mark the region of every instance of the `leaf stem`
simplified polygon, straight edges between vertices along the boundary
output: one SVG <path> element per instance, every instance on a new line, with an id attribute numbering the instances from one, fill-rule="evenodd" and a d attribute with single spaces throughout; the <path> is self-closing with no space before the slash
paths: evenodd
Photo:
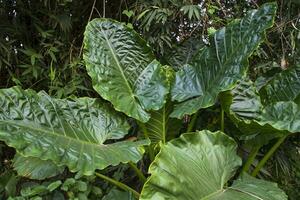
<path id="1" fill-rule="evenodd" d="M 145 125 L 145 124 L 138 122 L 138 124 L 141 128 L 144 134 L 145 138 L 150 139 L 149 136 L 147 129 Z M 154 151 L 151 145 L 151 143 L 148 147 L 149 155 L 151 161 L 153 161 L 155 156 L 154 155 Z"/>
<path id="2" fill-rule="evenodd" d="M 137 168 L 136 164 L 132 163 L 134 162 L 130 162 L 128 163 L 130 167 L 134 170 L 140 180 L 141 181 L 143 182 L 141 183 L 145 183 L 146 182 L 146 178 L 140 169 Z"/>
<path id="3" fill-rule="evenodd" d="M 242 169 L 242 172 L 248 172 L 250 168 L 250 167 L 258 153 L 261 146 L 259 145 L 260 146 L 255 146 L 252 148 L 247 160 Z"/>
<path id="4" fill-rule="evenodd" d="M 118 181 L 104 175 L 96 172 L 95 175 L 104 180 L 126 191 L 132 192 L 131 193 L 138 199 L 140 195 L 137 191 L 136 191 L 130 187 Z"/>
<path id="5" fill-rule="evenodd" d="M 261 169 L 265 164 L 278 148 L 284 141 L 287 136 L 284 136 L 280 138 L 279 139 L 265 155 L 263 158 L 258 164 L 254 170 L 251 175 L 254 177 L 256 176 Z"/>
<path id="6" fill-rule="evenodd" d="M 196 120 L 198 116 L 199 112 L 196 112 L 192 117 L 191 122 L 189 124 L 187 129 L 187 133 L 192 132 L 195 125 Z"/>
<path id="7" fill-rule="evenodd" d="M 224 132 L 224 110 L 225 109 L 221 108 L 221 127 L 220 127 L 222 132 Z"/>

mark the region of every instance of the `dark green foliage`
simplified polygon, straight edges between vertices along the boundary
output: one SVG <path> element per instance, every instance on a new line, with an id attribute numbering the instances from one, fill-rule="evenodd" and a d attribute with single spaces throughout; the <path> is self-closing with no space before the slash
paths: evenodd
<path id="1" fill-rule="evenodd" d="M 156 181 L 163 177 L 158 166 L 165 170 L 164 162 L 175 162 L 174 166 L 179 166 L 176 159 L 184 159 L 187 155 L 192 157 L 174 173 L 181 180 L 186 180 L 178 171 L 186 169 L 186 175 L 191 172 L 190 166 L 201 172 L 190 160 L 201 155 L 183 151 L 188 140 L 189 150 L 199 150 L 219 136 L 209 132 L 205 143 L 201 145 L 195 142 L 197 135 L 183 136 L 176 140 L 183 132 L 206 129 L 216 131 L 225 128 L 224 132 L 236 140 L 232 147 L 243 160 L 243 165 L 249 157 L 250 146 L 263 145 L 249 170 L 250 173 L 274 145 L 278 136 L 289 135 L 279 148 L 259 173 L 260 178 L 275 182 L 285 191 L 291 200 L 298 200 L 300 192 L 300 165 L 298 125 L 299 112 L 294 112 L 300 106 L 299 85 L 299 69 L 294 67 L 300 64 L 300 24 L 299 20 L 300 6 L 297 0 L 277 1 L 277 12 L 274 25 L 263 34 L 264 30 L 272 25 L 270 21 L 260 30 L 254 26 L 257 41 L 244 46 L 249 50 L 241 59 L 239 66 L 242 70 L 238 74 L 236 66 L 229 69 L 228 61 L 223 62 L 224 72 L 235 71 L 224 75 L 212 60 L 221 54 L 218 48 L 227 51 L 225 47 L 213 41 L 214 35 L 221 36 L 219 28 L 238 23 L 237 18 L 243 18 L 249 10 L 257 8 L 270 0 L 256 1 L 165 0 L 119 0 L 114 1 L 36 0 L 0 1 L 0 138 L 7 143 L 0 142 L 0 199 L 22 200 L 33 199 L 74 199 L 132 200 L 136 199 L 134 194 L 111 185 L 93 175 L 94 168 L 89 156 L 94 155 L 88 146 L 96 146 L 99 162 L 95 168 L 101 169 L 110 164 L 116 165 L 97 171 L 129 186 L 138 191 L 142 190 L 144 183 L 127 164 L 117 164 L 133 159 L 135 163 L 145 151 L 145 156 L 135 165 L 146 177 L 150 162 L 154 163 L 148 173 L 153 173 L 147 185 L 162 185 L 168 190 L 169 182 L 165 185 Z M 91 99 L 100 95 L 97 108 L 114 108 L 136 119 L 126 118 L 131 128 L 117 136 L 105 130 L 100 142 L 95 145 L 86 144 L 84 139 L 71 138 L 77 136 L 89 135 L 94 127 L 98 131 L 99 123 L 95 123 L 92 128 L 84 125 L 93 121 L 88 117 L 57 122 L 57 116 L 74 115 L 68 107 L 76 97 L 87 96 Z M 83 37 L 87 37 L 89 28 L 85 29 L 86 25 L 95 18 L 111 18 L 115 20 L 104 21 L 125 30 L 123 34 L 131 33 L 151 55 L 135 56 L 142 51 L 134 49 L 137 53 L 133 55 L 116 54 L 121 64 L 127 58 L 119 75 L 109 72 L 115 65 L 109 54 L 94 57 L 89 51 L 107 52 L 108 48 L 100 50 L 99 45 L 100 31 L 89 36 L 97 38 L 83 41 Z M 233 172 L 240 163 L 238 156 L 233 152 L 227 157 L 234 158 L 239 164 L 225 172 L 231 174 L 222 185 L 225 190 L 237 189 L 260 195 L 273 191 L 283 200 L 286 196 L 273 184 L 243 175 L 238 178 Z M 180 73 L 187 81 L 194 80 L 207 83 L 214 89 L 190 96 L 185 88 L 180 92 L 188 98 L 180 99 L 188 105 L 180 111 L 180 119 L 169 118 L 177 102 L 172 102 L 169 88 L 173 87 L 173 94 L 180 91 L 172 85 L 175 76 L 178 80 Z M 244 85 L 234 102 L 226 101 L 229 107 L 235 107 L 236 115 L 232 116 L 229 112 L 224 116 L 220 102 L 231 93 L 223 93 L 220 98 L 219 92 L 234 89 L 235 83 L 247 74 L 252 83 Z M 43 92 L 37 93 L 30 90 L 34 98 L 30 100 L 35 106 L 26 106 L 26 100 L 10 101 L 5 89 L 16 84 L 24 89 L 45 90 L 48 95 Z M 213 150 L 216 156 L 222 155 L 230 149 L 225 141 L 232 139 L 224 135 L 224 141 L 219 145 L 220 140 L 214 142 L 224 151 Z M 70 151 L 71 158 L 63 157 L 59 152 L 71 143 L 67 141 L 74 141 L 74 151 Z M 88 105 L 86 110 L 81 103 L 74 111 L 81 113 L 94 112 L 94 106 Z M 39 138 L 40 133 L 32 128 L 41 126 L 43 130 L 53 129 L 53 133 Z M 177 145 L 183 145 L 177 156 L 164 156 Z M 128 52 L 132 40 L 116 34 L 115 40 L 123 39 Z M 186 64 L 191 64 L 197 73 L 184 74 Z M 151 145 L 145 148 L 137 140 L 151 138 Z M 54 138 L 61 133 L 76 133 L 72 136 L 60 140 Z M 253 190 L 252 185 L 261 185 L 271 187 L 266 191 Z M 188 101 L 196 102 L 201 95 L 210 100 L 191 105 Z M 209 52 L 207 64 L 200 63 L 206 60 L 198 55 L 202 52 Z M 200 162 L 198 166 L 213 168 L 218 164 Z M 39 121 L 31 121 L 30 109 L 34 109 L 33 114 L 41 117 Z M 102 75 L 100 67 L 93 71 L 95 65 L 100 65 L 107 61 Z M 106 126 L 111 127 L 114 123 L 109 120 L 110 114 L 105 117 Z M 130 87 L 127 92 L 120 82 L 127 81 Z M 50 123 L 43 123 L 48 113 L 52 113 Z M 126 148 L 119 144 L 132 144 L 129 155 Z M 278 77 L 288 80 L 288 84 L 276 81 Z M 263 121 L 251 119 L 261 115 L 263 111 Z M 48 104 L 37 95 L 49 97 Z M 102 149 L 114 154 L 105 153 L 105 160 L 101 156 Z M 142 195 L 145 199 L 152 196 L 150 191 L 143 192 L 149 196 Z M 241 45 L 234 51 L 240 55 Z M 287 104 L 278 101 L 286 101 L 287 96 L 291 102 Z M 181 191 L 176 197 L 180 200 L 180 194 L 190 195 Z M 117 112 L 111 111 L 124 119 L 124 115 Z M 141 59 L 146 59 L 145 65 L 140 65 Z M 194 181 L 198 181 L 197 176 L 191 173 Z M 20 116 L 29 114 L 22 122 Z M 104 75 L 114 74 L 106 80 Z M 126 78 L 118 79 L 123 72 Z M 7 125 L 11 120 L 18 123 Z M 111 105 L 100 98 L 111 101 Z M 140 109 L 132 109 L 133 104 Z M 80 145 L 88 147 L 80 150 Z M 220 172 L 216 177 L 224 177 Z M 75 175 L 69 171 L 80 172 Z M 178 72 L 176 76 L 171 68 Z M 130 61 L 135 60 L 135 67 Z M 159 156 L 152 162 L 159 151 Z M 233 31 L 240 34 L 244 31 Z M 106 39 L 111 42 L 112 36 Z M 74 160 L 79 162 L 75 167 Z M 184 182 L 185 185 L 196 185 Z M 114 85 L 107 90 L 109 84 Z M 112 145 L 116 151 L 110 150 Z M 138 31 L 133 33 L 131 29 Z M 249 68 L 247 61 L 249 56 Z M 71 98 L 59 100 L 71 96 Z M 113 93 L 116 88 L 120 89 Z"/>

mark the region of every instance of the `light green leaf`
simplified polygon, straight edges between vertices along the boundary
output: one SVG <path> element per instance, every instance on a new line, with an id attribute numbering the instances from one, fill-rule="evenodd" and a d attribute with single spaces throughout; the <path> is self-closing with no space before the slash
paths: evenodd
<path id="1" fill-rule="evenodd" d="M 150 120 L 146 123 L 145 122 L 146 133 L 153 144 L 156 144 L 160 142 L 165 143 L 169 136 L 175 135 L 175 133 L 178 133 L 180 128 L 181 123 L 178 119 L 170 118 L 169 116 L 173 109 L 173 105 L 171 102 L 167 102 L 161 110 L 151 112 L 151 116 Z"/>
<path id="2" fill-rule="evenodd" d="M 94 89 L 105 99 L 111 102 L 114 106 L 116 110 L 123 112 L 129 116 L 144 122 L 148 121 L 150 117 L 149 110 L 158 110 L 163 106 L 168 90 L 164 77 L 166 74 L 163 68 L 158 62 L 154 60 L 154 55 L 151 50 L 135 31 L 127 27 L 123 24 L 109 19 L 94 19 L 87 25 L 84 37 L 85 49 L 84 58 L 87 70 L 92 79 Z"/>
<path id="3" fill-rule="evenodd" d="M 63 172 L 63 171 L 65 167 L 61 166 L 59 167 L 50 160 L 43 160 L 39 158 L 33 157 L 25 157 L 19 154 L 16 154 L 13 161 L 13 165 L 19 176 L 23 176 L 32 179 L 42 180 L 48 178 L 55 176 Z"/>
<path id="4" fill-rule="evenodd" d="M 53 182 L 48 185 L 47 188 L 50 192 L 54 191 L 56 189 L 63 184 L 62 183 L 59 179 L 58 181 Z"/>
<path id="5" fill-rule="evenodd" d="M 249 200 L 283 200 L 288 198 L 283 191 L 276 187 L 276 184 L 246 176 L 234 182 L 232 186 L 226 186 L 227 182 L 232 178 L 236 170 L 241 164 L 241 160 L 236 154 L 236 144 L 232 139 L 221 132 L 217 132 L 213 133 L 209 131 L 205 130 L 194 133 L 188 133 L 184 134 L 179 138 L 173 140 L 164 146 L 151 165 L 149 171 L 151 175 L 144 186 L 142 191 L 140 200 L 167 200 L 171 199 L 178 200 L 220 200 L 238 200 L 242 199 Z"/>
<path id="6" fill-rule="evenodd" d="M 244 76 L 248 67 L 248 58 L 263 40 L 265 35 L 265 30 L 271 27 L 273 23 L 276 8 L 276 4 L 272 3 L 265 4 L 259 9 L 250 11 L 243 19 L 234 21 L 227 26 L 217 31 L 210 39 L 210 46 L 202 49 L 197 53 L 192 61 L 176 73 L 176 77 L 171 92 L 172 96 L 172 100 L 180 102 L 175 108 L 171 115 L 172 117 L 181 118 L 186 114 L 192 114 L 198 111 L 199 109 L 211 106 L 216 102 L 217 97 L 220 92 L 233 89 L 238 80 Z"/>
<path id="7" fill-rule="evenodd" d="M 106 140 L 123 138 L 127 133 L 129 127 L 125 119 L 117 113 L 107 104 L 105 104 L 96 99 L 87 98 L 69 99 L 53 99 L 44 92 L 37 93 L 32 90 L 23 90 L 18 87 L 6 89 L 0 89 L 0 138 L 10 146 L 15 148 L 19 153 L 27 157 L 37 157 L 46 160 L 51 160 L 58 165 L 66 165 L 73 172 L 79 171 L 83 175 L 92 175 L 96 169 L 102 169 L 110 165 L 118 165 L 119 163 L 136 162 L 141 159 L 144 150 L 141 145 L 149 144 L 147 140 L 135 142 L 127 141 L 105 144 Z"/>

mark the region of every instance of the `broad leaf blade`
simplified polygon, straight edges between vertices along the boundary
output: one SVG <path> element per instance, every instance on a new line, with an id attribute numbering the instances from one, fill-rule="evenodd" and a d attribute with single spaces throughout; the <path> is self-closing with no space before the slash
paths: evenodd
<path id="1" fill-rule="evenodd" d="M 163 147 L 161 151 L 157 156 L 155 160 L 151 165 L 149 171 L 151 176 L 144 187 L 141 196 L 141 200 L 152 199 L 182 199 L 198 200 L 216 191 L 221 189 L 224 184 L 232 177 L 234 171 L 241 163 L 241 159 L 235 154 L 236 148 L 235 142 L 224 134 L 220 132 L 212 133 L 208 131 L 201 131 L 201 132 L 185 134 L 179 138 L 173 140 Z"/>
<path id="2" fill-rule="evenodd" d="M 294 102 L 293 101 L 281 102 L 283 101 L 266 106 L 263 110 L 261 115 L 257 120 L 259 124 L 263 125 L 268 124 L 280 131 L 287 131 L 291 133 L 296 133 L 300 132 L 300 105 L 298 105 Z"/>
<path id="3" fill-rule="evenodd" d="M 231 187 L 226 188 L 225 185 L 229 179 L 233 176 L 235 171 L 241 164 L 241 160 L 236 154 L 236 144 L 231 138 L 220 132 L 213 133 L 205 130 L 200 132 L 183 134 L 180 138 L 173 140 L 164 146 L 151 165 L 149 171 L 152 175 L 145 184 L 141 194 L 141 200 L 166 200 L 170 199 L 183 200 L 217 200 L 221 199 L 228 200 L 238 200 L 242 199 L 249 200 L 259 200 L 263 199 L 270 200 L 283 200 L 288 198 L 284 192 L 271 183 L 247 177 L 234 183 Z M 254 188 L 259 187 L 264 184 L 264 188 L 258 188 L 255 191 Z"/>
<path id="4" fill-rule="evenodd" d="M 243 174 L 243 176 L 234 182 L 232 186 L 228 188 L 221 192 L 215 194 L 205 199 L 210 200 L 220 200 L 218 199 L 227 200 L 241 200 L 239 199 L 248 200 L 281 200 L 288 199 L 286 194 L 280 189 L 278 187 L 276 183 L 274 183 L 254 178 L 246 174 Z"/>
<path id="5" fill-rule="evenodd" d="M 279 137 L 285 134 L 289 134 L 285 131 L 281 131 L 266 123 L 262 124 L 260 121 L 264 107 L 261 102 L 261 99 L 257 90 L 252 81 L 248 80 L 241 80 L 235 88 L 229 92 L 222 93 L 220 96 L 221 103 L 223 108 L 226 112 L 231 120 L 232 120 L 242 133 L 241 135 L 234 135 L 240 138 L 238 139 L 245 140 L 249 140 L 248 142 L 254 141 L 255 145 L 264 144 L 268 143 L 272 138 Z"/>
<path id="6" fill-rule="evenodd" d="M 300 65 L 294 66 L 287 70 L 277 74 L 268 82 L 268 84 L 261 88 L 259 92 L 260 92 L 262 99 L 264 104 L 274 103 L 280 101 L 292 101 L 296 100 L 300 93 Z"/>
<path id="7" fill-rule="evenodd" d="M 185 65 L 191 62 L 191 61 L 195 55 L 199 50 L 205 46 L 201 38 L 196 38 L 192 37 L 188 39 L 173 47 L 171 51 L 167 53 L 167 55 L 165 59 L 167 63 L 171 66 L 176 70 L 178 70 Z"/>
<path id="8" fill-rule="evenodd" d="M 19 176 L 27 177 L 28 178 L 32 179 L 41 180 L 55 176 L 63 172 L 63 171 L 65 167 L 61 166 L 60 167 L 55 164 L 50 160 L 41 160 L 40 158 L 32 157 L 25 157 L 19 154 L 16 154 L 13 161 L 13 165 Z"/>
<path id="9" fill-rule="evenodd" d="M 179 119 L 171 118 L 169 116 L 173 109 L 173 103 L 171 102 L 167 102 L 160 110 L 151 112 L 151 116 L 150 120 L 146 123 L 145 122 L 146 133 L 153 144 L 158 144 L 156 143 L 162 142 L 163 144 L 171 137 L 177 134 L 179 131 L 182 124 Z"/>
<path id="10" fill-rule="evenodd" d="M 250 11 L 242 20 L 235 20 L 227 26 L 216 32 L 210 39 L 211 46 L 201 49 L 190 63 L 177 72 L 174 84 L 171 91 L 172 99 L 179 102 L 171 116 L 174 117 L 181 118 L 186 114 L 193 114 L 199 109 L 208 107 L 213 105 L 215 102 L 219 93 L 234 88 L 237 81 L 243 77 L 247 70 L 248 64 L 248 58 L 263 40 L 265 35 L 265 30 L 272 26 L 276 8 L 276 4 L 272 3 L 268 3 L 257 10 Z"/>
<path id="11" fill-rule="evenodd" d="M 135 31 L 123 24 L 109 19 L 94 19 L 87 25 L 84 37 L 85 50 L 84 57 L 88 74 L 91 76 L 94 89 L 105 99 L 111 102 L 114 106 L 116 110 L 123 112 L 129 116 L 144 122 L 149 121 L 150 115 L 146 110 L 157 110 L 161 108 L 164 102 L 166 93 L 169 90 L 165 84 L 161 67 L 163 67 L 156 61 L 154 61 L 154 56 L 151 50 Z M 149 89 L 156 89 L 150 92 L 154 96 L 149 96 Z M 157 74 L 161 76 L 155 80 Z M 155 101 L 152 99 L 155 95 Z M 156 90 L 159 86 L 160 90 Z M 143 91 L 142 89 L 148 90 Z"/>
<path id="12" fill-rule="evenodd" d="M 245 134 L 250 135 L 257 135 L 262 134 L 269 135 L 270 139 L 286 134 L 291 133 L 295 133 L 300 131 L 300 106 L 294 102 L 289 100 L 288 96 L 286 101 L 281 101 L 274 103 L 270 103 L 265 106 L 262 104 L 261 99 L 254 85 L 251 81 L 241 81 L 236 88 L 229 92 L 225 94 L 221 95 L 222 105 L 230 117 Z M 287 84 L 293 84 L 293 81 L 287 81 Z M 294 99 L 291 94 L 290 98 Z M 281 79 L 276 79 L 277 82 Z M 268 85 L 264 86 L 267 87 Z"/>
<path id="13" fill-rule="evenodd" d="M 141 158 L 144 151 L 141 146 L 147 144 L 149 141 L 129 142 L 131 141 L 118 142 L 111 144 L 104 144 L 104 142 L 110 139 L 118 139 L 125 136 L 129 127 L 125 119 L 117 113 L 108 105 L 101 103 L 98 99 L 80 98 L 71 100 L 63 99 L 64 100 L 50 98 L 45 92 L 37 93 L 31 90 L 23 90 L 18 87 L 0 90 L 0 140 L 4 141 L 10 146 L 14 147 L 18 152 L 27 157 L 31 156 L 41 158 L 45 160 L 52 160 L 55 164 L 62 165 L 67 165 L 71 172 L 79 171 L 84 175 L 91 175 L 97 169 L 102 169 L 110 165 L 116 165 L 121 162 L 125 163 L 129 161 L 137 162 Z"/>
<path id="14" fill-rule="evenodd" d="M 135 90 L 134 92 L 139 100 L 144 109 L 149 110 L 158 110 L 165 104 L 167 96 L 169 93 L 170 85 L 168 80 L 168 76 L 172 76 L 173 71 L 167 66 L 162 66 L 158 61 L 154 60 L 147 67 L 139 76 L 135 83 Z"/>

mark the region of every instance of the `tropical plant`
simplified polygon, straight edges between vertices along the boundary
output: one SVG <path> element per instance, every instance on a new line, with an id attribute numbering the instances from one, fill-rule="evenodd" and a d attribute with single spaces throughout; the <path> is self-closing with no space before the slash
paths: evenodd
<path id="1" fill-rule="evenodd" d="M 60 99 L 54 98 L 43 92 L 37 93 L 31 89 L 26 90 L 16 87 L 0 90 L 0 139 L 17 151 L 13 166 L 19 174 L 38 179 L 52 176 L 67 167 L 71 172 L 77 172 L 77 177 L 94 175 L 128 192 L 113 190 L 104 199 L 119 196 L 126 199 L 230 199 L 287 199 L 285 193 L 275 184 L 246 175 L 247 169 L 239 176 L 236 172 L 242 163 L 241 159 L 236 153 L 237 145 L 234 140 L 221 131 L 213 132 L 206 130 L 193 132 L 195 120 L 199 110 L 212 106 L 217 102 L 219 94 L 223 92 L 232 92 L 238 82 L 244 78 L 248 68 L 248 59 L 251 55 L 264 40 L 266 29 L 272 27 L 276 10 L 276 3 L 267 3 L 258 9 L 250 11 L 242 19 L 233 21 L 210 36 L 209 45 L 195 50 L 191 57 L 175 67 L 161 64 L 145 41 L 127 25 L 110 19 L 93 19 L 87 26 L 84 35 L 84 58 L 87 71 L 92 80 L 93 88 L 103 99 L 87 98 L 89 97 Z M 290 99 L 288 103 L 277 102 L 272 106 L 266 106 L 266 111 L 262 111 L 262 121 L 252 120 L 259 125 L 267 125 L 279 130 L 298 131 L 299 125 L 285 124 L 285 115 L 271 116 L 279 110 L 297 108 L 297 104 Z M 136 173 L 142 184 L 145 182 L 141 194 L 129 186 L 105 175 L 99 171 L 121 163 L 128 164 Z M 194 114 L 187 130 L 172 130 L 183 116 Z M 128 121 L 135 127 L 139 127 L 140 136 L 138 140 L 126 137 L 130 128 Z M 140 160 L 144 164 L 152 162 L 149 169 L 150 176 L 147 180 L 142 170 L 136 165 Z M 53 184 L 42 187 L 43 191 L 51 190 Z M 26 170 L 21 163 L 25 161 L 30 163 Z M 54 182 L 54 190 L 63 182 Z M 229 107 L 235 104 L 225 99 Z M 232 183 L 232 177 L 240 177 Z M 46 165 L 45 172 L 40 167 Z M 144 152 L 148 155 L 142 160 Z M 294 117 L 300 115 L 296 112 Z M 179 138 L 174 137 L 181 134 Z"/>

